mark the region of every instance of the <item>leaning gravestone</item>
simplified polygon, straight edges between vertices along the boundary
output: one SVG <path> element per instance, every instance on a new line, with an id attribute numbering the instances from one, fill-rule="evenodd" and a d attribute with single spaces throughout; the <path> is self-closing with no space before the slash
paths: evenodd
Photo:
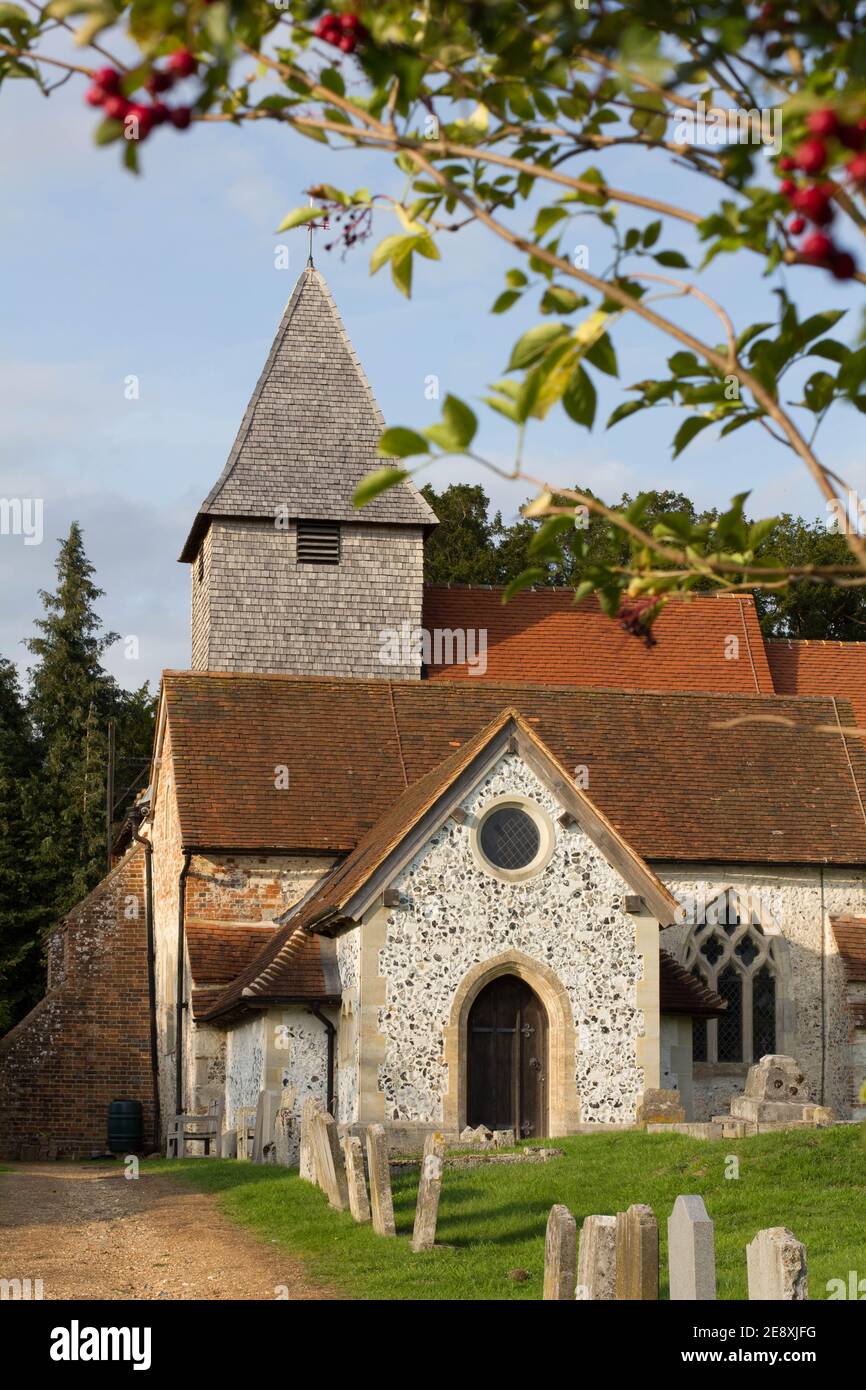
<path id="1" fill-rule="evenodd" d="M 242 1159 L 250 1158 L 252 1153 L 252 1145 L 250 1137 L 250 1130 L 254 1127 L 256 1111 L 256 1107 L 241 1107 L 237 1110 L 236 1125 L 237 1158 Z"/>
<path id="2" fill-rule="evenodd" d="M 308 1182 L 317 1183 L 315 1159 L 313 1129 L 315 1118 L 320 1108 L 318 1102 L 312 1097 L 308 1097 L 304 1103 L 301 1116 L 299 1169 L 299 1176 Z"/>
<path id="3" fill-rule="evenodd" d="M 576 1298 L 589 1301 L 614 1301 L 616 1296 L 616 1217 L 608 1215 L 590 1215 L 585 1218 L 581 1230 L 579 1243 Z"/>
<path id="4" fill-rule="evenodd" d="M 342 1140 L 348 1191 L 349 1209 L 356 1222 L 365 1223 L 371 1221 L 371 1213 L 366 1184 L 363 1153 L 361 1142 L 357 1136 L 348 1135 Z"/>
<path id="5" fill-rule="evenodd" d="M 658 1224 L 650 1206 L 637 1204 L 616 1215 L 616 1297 L 618 1301 L 658 1300 L 658 1281 L 659 1259 Z"/>
<path id="6" fill-rule="evenodd" d="M 264 1089 L 259 1092 L 258 1102 L 255 1113 L 255 1125 L 251 1159 L 256 1163 L 268 1162 L 273 1148 L 274 1126 L 278 1098 L 273 1091 Z"/>
<path id="7" fill-rule="evenodd" d="M 777 1227 L 761 1230 L 747 1247 L 748 1293 L 749 1301 L 799 1301 L 808 1299 L 808 1285 L 805 1247 L 787 1227 Z"/>
<path id="8" fill-rule="evenodd" d="M 552 1207 L 548 1219 L 546 1230 L 543 1293 L 543 1300 L 574 1300 L 577 1276 L 576 1221 L 566 1205 L 558 1204 Z"/>
<path id="9" fill-rule="evenodd" d="M 281 1106 L 276 1113 L 274 1129 L 274 1160 L 277 1165 L 287 1167 L 292 1166 L 294 1132 L 293 1113 L 292 1109 Z"/>
<path id="10" fill-rule="evenodd" d="M 396 1236 L 388 1157 L 387 1140 L 383 1126 L 379 1124 L 374 1124 L 368 1127 L 366 1135 L 372 1221 L 374 1231 L 381 1236 Z"/>
<path id="11" fill-rule="evenodd" d="M 334 1118 L 328 1112 L 322 1111 L 317 1114 L 314 1125 L 316 1165 L 319 1184 L 326 1193 L 330 1205 L 337 1210 L 347 1210 L 349 1203 L 348 1187 L 342 1151 Z"/>
<path id="12" fill-rule="evenodd" d="M 439 1135 L 433 1132 L 425 1141 L 417 1199 L 415 1220 L 411 1248 L 416 1253 L 434 1248 L 443 1169 L 444 1145 Z"/>
<path id="13" fill-rule="evenodd" d="M 716 1283 L 714 1229 L 702 1198 L 696 1195 L 677 1196 L 672 1213 L 668 1221 L 668 1248 L 670 1299 L 674 1301 L 703 1301 L 716 1299 Z"/>

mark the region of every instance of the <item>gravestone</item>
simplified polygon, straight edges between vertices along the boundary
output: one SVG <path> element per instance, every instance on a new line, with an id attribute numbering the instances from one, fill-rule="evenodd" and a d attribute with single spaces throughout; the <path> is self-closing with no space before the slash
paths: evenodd
<path id="1" fill-rule="evenodd" d="M 227 1159 L 235 1159 L 237 1156 L 237 1130 L 223 1130 L 220 1136 L 218 1149 L 219 1157 Z"/>
<path id="2" fill-rule="evenodd" d="M 733 1098 L 730 1104 L 730 1115 L 736 1119 L 762 1123 L 805 1122 L 805 1112 L 812 1109 L 809 1083 L 793 1057 L 782 1055 L 766 1055 L 749 1068 L 744 1094 Z"/>
<path id="3" fill-rule="evenodd" d="M 434 1133 L 426 1137 L 422 1161 L 411 1249 L 416 1253 L 432 1249 L 435 1243 L 436 1227 L 442 1182 L 444 1146 L 440 1135 Z"/>
<path id="4" fill-rule="evenodd" d="M 589 1301 L 613 1301 L 616 1297 L 616 1217 L 608 1215 L 589 1215 L 585 1219 L 581 1228 L 578 1257 L 576 1298 Z"/>
<path id="5" fill-rule="evenodd" d="M 638 1094 L 636 1108 L 636 1121 L 637 1125 L 685 1123 L 686 1116 L 679 1091 L 667 1089 L 649 1088 Z"/>
<path id="6" fill-rule="evenodd" d="M 808 1299 L 806 1248 L 787 1227 L 777 1227 L 761 1230 L 747 1247 L 748 1295 L 750 1301 L 799 1301 Z"/>
<path id="7" fill-rule="evenodd" d="M 714 1230 L 702 1197 L 695 1195 L 680 1196 L 676 1199 L 672 1213 L 668 1221 L 668 1249 L 670 1296 L 671 1301 L 703 1301 L 716 1299 L 716 1283 Z"/>
<path id="8" fill-rule="evenodd" d="M 616 1213 L 616 1297 L 618 1301 L 658 1300 L 659 1255 L 658 1224 L 650 1206 L 635 1203 L 625 1212 Z"/>
<path id="9" fill-rule="evenodd" d="M 396 1236 L 388 1157 L 387 1140 L 383 1126 L 379 1124 L 373 1124 L 367 1128 L 366 1138 L 372 1222 L 374 1230 L 380 1236 Z"/>
<path id="10" fill-rule="evenodd" d="M 348 1191 L 349 1209 L 356 1222 L 365 1223 L 371 1221 L 371 1213 L 365 1177 L 363 1151 L 360 1139 L 356 1136 L 348 1135 L 342 1140 Z"/>
<path id="11" fill-rule="evenodd" d="M 275 1120 L 274 1133 L 274 1160 L 277 1165 L 288 1167 L 292 1166 L 294 1133 L 294 1118 L 292 1109 L 281 1106 L 277 1111 Z"/>
<path id="12" fill-rule="evenodd" d="M 577 1277 L 576 1221 L 566 1205 L 557 1204 L 550 1209 L 546 1230 L 543 1291 L 543 1300 L 574 1301 Z"/>
<path id="13" fill-rule="evenodd" d="M 319 1184 L 325 1192 L 329 1203 L 335 1210 L 346 1210 L 349 1204 L 348 1187 L 342 1150 L 337 1132 L 336 1122 L 330 1114 L 321 1110 L 316 1116 L 314 1122 L 314 1132 L 317 1176 Z"/>
<path id="14" fill-rule="evenodd" d="M 255 1125 L 251 1159 L 258 1163 L 267 1162 L 273 1145 L 274 1125 L 278 1098 L 273 1091 L 264 1089 L 259 1092 L 258 1101 L 255 1112 Z"/>
<path id="15" fill-rule="evenodd" d="M 312 1097 L 308 1097 L 304 1103 L 301 1116 L 299 1169 L 300 1177 L 309 1182 L 317 1183 L 317 1176 L 315 1162 L 313 1130 L 314 1119 L 320 1108 L 318 1102 Z"/>
<path id="16" fill-rule="evenodd" d="M 240 1160 L 250 1158 L 252 1154 L 252 1147 L 250 1132 L 255 1126 L 256 1107 L 241 1107 L 237 1110 L 236 1119 L 237 1156 Z"/>

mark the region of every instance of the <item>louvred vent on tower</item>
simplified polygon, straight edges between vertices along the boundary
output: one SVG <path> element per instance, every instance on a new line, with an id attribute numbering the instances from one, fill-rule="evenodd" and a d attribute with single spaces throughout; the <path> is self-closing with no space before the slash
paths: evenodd
<path id="1" fill-rule="evenodd" d="M 340 560 L 340 524 L 334 522 L 315 520 L 299 520 L 297 524 L 297 563 L 313 564 L 338 565 Z"/>

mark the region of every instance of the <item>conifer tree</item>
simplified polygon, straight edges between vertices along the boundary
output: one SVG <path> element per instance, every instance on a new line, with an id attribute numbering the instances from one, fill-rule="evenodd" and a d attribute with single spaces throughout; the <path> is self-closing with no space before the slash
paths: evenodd
<path id="1" fill-rule="evenodd" d="M 31 839 L 25 813 L 25 787 L 34 774 L 35 750 L 16 670 L 10 661 L 0 658 L 0 1032 L 5 1031 L 38 1000 L 41 992 L 41 947 L 39 932 L 42 910 L 40 906 L 37 877 L 34 870 Z"/>

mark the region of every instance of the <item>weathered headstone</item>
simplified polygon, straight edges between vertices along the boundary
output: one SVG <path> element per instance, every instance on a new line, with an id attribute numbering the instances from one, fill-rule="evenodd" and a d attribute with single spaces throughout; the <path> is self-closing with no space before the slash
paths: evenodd
<path id="1" fill-rule="evenodd" d="M 590 1215 L 585 1218 L 580 1233 L 577 1275 L 577 1299 L 591 1301 L 613 1301 L 616 1297 L 616 1217 L 608 1215 Z"/>
<path id="2" fill-rule="evenodd" d="M 276 1164 L 285 1167 L 292 1166 L 294 1135 L 294 1117 L 292 1109 L 281 1107 L 276 1112 L 274 1131 L 274 1159 Z"/>
<path id="3" fill-rule="evenodd" d="M 618 1301 L 658 1300 L 659 1255 L 658 1224 L 650 1206 L 635 1203 L 625 1212 L 616 1213 L 616 1297 Z"/>
<path id="4" fill-rule="evenodd" d="M 806 1248 L 787 1227 L 777 1227 L 761 1230 L 747 1247 L 748 1295 L 750 1301 L 799 1301 L 808 1299 Z"/>
<path id="5" fill-rule="evenodd" d="M 349 1209 L 356 1222 L 365 1223 L 371 1221 L 371 1213 L 365 1177 L 363 1151 L 360 1139 L 356 1136 L 348 1135 L 342 1140 L 348 1191 Z"/>
<path id="6" fill-rule="evenodd" d="M 255 1129 L 252 1148 L 252 1160 L 257 1163 L 268 1162 L 269 1152 L 273 1147 L 274 1124 L 277 1106 L 277 1095 L 272 1091 L 263 1088 L 259 1093 L 255 1114 Z"/>
<path id="7" fill-rule="evenodd" d="M 219 1140 L 219 1157 L 227 1159 L 233 1159 L 237 1157 L 237 1134 L 236 1130 L 223 1130 Z"/>
<path id="8" fill-rule="evenodd" d="M 425 1138 L 411 1247 L 415 1253 L 433 1249 L 435 1242 L 436 1228 L 443 1173 L 444 1144 L 439 1134 L 433 1133 Z"/>
<path id="9" fill-rule="evenodd" d="M 652 1124 L 666 1124 L 685 1123 L 686 1117 L 680 1093 L 676 1090 L 652 1088 L 645 1090 L 638 1095 L 636 1106 L 636 1121 L 639 1125 Z"/>
<path id="10" fill-rule="evenodd" d="M 314 1147 L 313 1126 L 315 1117 L 320 1108 L 318 1102 L 312 1097 L 308 1097 L 304 1103 L 301 1116 L 299 1170 L 300 1177 L 309 1182 L 317 1183 Z"/>
<path id="11" fill-rule="evenodd" d="M 668 1248 L 670 1299 L 674 1301 L 703 1301 L 716 1299 L 716 1282 L 714 1230 L 702 1197 L 695 1195 L 680 1195 L 676 1199 L 672 1213 L 668 1220 Z"/>
<path id="12" fill-rule="evenodd" d="M 334 1118 L 327 1112 L 321 1111 L 315 1117 L 314 1128 L 317 1176 L 319 1184 L 326 1193 L 330 1205 L 337 1210 L 346 1210 L 349 1204 L 348 1187 L 342 1150 Z"/>
<path id="13" fill-rule="evenodd" d="M 576 1221 L 566 1205 L 557 1204 L 552 1207 L 548 1219 L 546 1230 L 543 1291 L 543 1300 L 574 1300 L 577 1277 Z"/>
<path id="14" fill-rule="evenodd" d="M 732 1118 L 763 1123 L 781 1123 L 803 1121 L 805 1109 L 810 1108 L 810 1087 L 807 1079 L 793 1057 L 783 1055 L 767 1054 L 749 1068 L 744 1094 L 733 1098 L 729 1107 Z"/>
<path id="15" fill-rule="evenodd" d="M 383 1126 L 379 1124 L 373 1124 L 367 1128 L 366 1139 L 373 1230 L 380 1236 L 392 1236 L 396 1235 L 391 1188 L 387 1140 Z"/>
<path id="16" fill-rule="evenodd" d="M 250 1131 L 254 1128 L 256 1112 L 256 1107 L 241 1107 L 237 1109 L 236 1120 L 237 1158 L 242 1159 L 250 1158 L 252 1153 L 252 1146 L 250 1140 Z"/>

